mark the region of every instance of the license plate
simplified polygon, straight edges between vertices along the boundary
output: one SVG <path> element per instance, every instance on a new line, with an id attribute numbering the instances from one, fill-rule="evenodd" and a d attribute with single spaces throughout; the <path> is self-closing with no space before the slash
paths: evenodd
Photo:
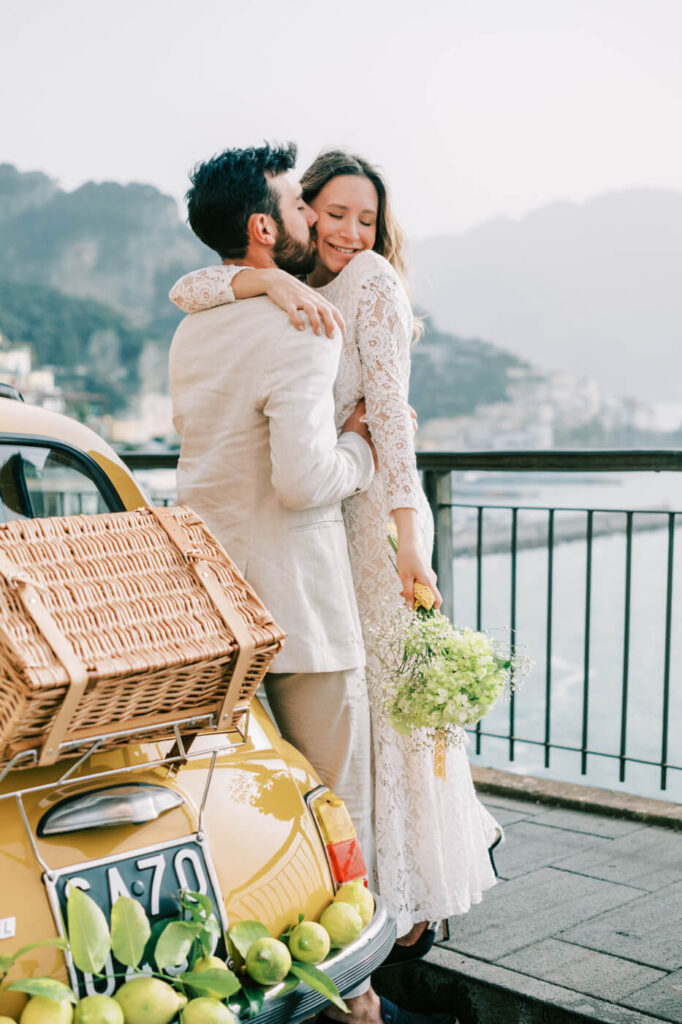
<path id="1" fill-rule="evenodd" d="M 222 900 L 208 850 L 192 836 L 184 839 L 117 856 L 70 866 L 53 873 L 52 878 L 44 877 L 54 916 L 61 934 L 66 920 L 66 904 L 69 884 L 74 885 L 88 893 L 103 911 L 109 922 L 112 904 L 121 895 L 130 896 L 138 900 L 144 908 L 152 925 L 160 919 L 178 916 L 177 893 L 182 889 L 199 892 L 211 898 L 216 917 L 224 930 L 226 925 Z M 111 995 L 122 982 L 122 974 L 134 975 L 134 971 L 120 964 L 110 953 L 100 977 L 81 972 L 67 956 L 71 984 L 80 999 L 85 995 L 102 994 Z M 221 939 L 215 951 L 221 957 L 227 956 Z M 185 964 L 178 967 L 178 972 L 188 968 Z M 144 962 L 139 969 L 145 970 Z"/>

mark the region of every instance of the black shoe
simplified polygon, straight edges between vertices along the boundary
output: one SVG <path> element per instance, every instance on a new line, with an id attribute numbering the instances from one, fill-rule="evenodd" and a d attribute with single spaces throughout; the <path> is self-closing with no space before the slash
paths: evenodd
<path id="1" fill-rule="evenodd" d="M 432 927 L 427 927 L 416 942 L 410 945 L 401 945 L 397 943 L 394 944 L 388 956 L 381 966 L 401 965 L 424 957 L 429 951 L 433 945 L 436 935 L 436 929 Z"/>
<path id="2" fill-rule="evenodd" d="M 503 839 L 503 835 L 501 831 L 498 831 L 497 837 L 494 841 L 488 848 L 488 853 L 490 861 L 495 877 L 499 877 L 499 873 L 496 866 L 493 854 L 493 852 L 502 841 Z"/>
<path id="3" fill-rule="evenodd" d="M 457 1019 L 449 1014 L 420 1014 L 411 1012 L 397 1006 L 383 997 L 380 997 L 382 1021 L 386 1024 L 458 1024 Z"/>

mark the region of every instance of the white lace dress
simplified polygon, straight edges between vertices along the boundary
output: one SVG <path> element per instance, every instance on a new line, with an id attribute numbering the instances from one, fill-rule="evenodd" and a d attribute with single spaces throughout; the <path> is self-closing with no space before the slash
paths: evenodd
<path id="1" fill-rule="evenodd" d="M 341 311 L 347 325 L 335 388 L 336 424 L 340 428 L 361 398 L 365 397 L 368 423 L 381 467 L 369 489 L 342 502 L 351 564 L 362 626 L 367 643 L 367 680 L 372 720 L 377 889 L 388 903 L 401 936 L 417 922 L 465 913 L 495 881 L 487 853 L 497 825 L 476 798 L 464 745 L 447 749 L 445 780 L 435 777 L 433 751 L 396 732 L 388 724 L 382 710 L 383 695 L 381 669 L 371 652 L 371 628 L 386 608 L 383 595 L 393 595 L 396 605 L 401 602 L 399 578 L 389 557 L 387 526 L 392 508 L 416 508 L 424 552 L 430 554 L 433 542 L 433 520 L 417 472 L 408 400 L 412 315 L 404 288 L 389 262 L 371 250 L 359 253 L 332 282 L 319 290 Z M 229 282 L 237 268 L 215 267 L 189 274 L 170 293 L 174 301 L 188 312 L 234 299 Z"/>

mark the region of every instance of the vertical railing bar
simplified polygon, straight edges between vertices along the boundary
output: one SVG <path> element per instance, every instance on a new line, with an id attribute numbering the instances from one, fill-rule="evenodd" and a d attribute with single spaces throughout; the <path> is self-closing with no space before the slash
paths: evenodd
<path id="1" fill-rule="evenodd" d="M 451 473 L 447 471 L 425 470 L 423 476 L 424 491 L 430 506 L 434 521 L 434 543 L 432 557 L 432 567 L 438 576 L 438 584 L 443 600 L 442 610 L 444 614 L 454 620 L 454 592 L 453 561 L 454 555 L 452 494 Z"/>
<path id="2" fill-rule="evenodd" d="M 660 789 L 667 790 L 667 772 L 669 725 L 670 681 L 671 644 L 673 587 L 675 522 L 676 513 L 671 511 L 668 515 L 668 544 L 665 635 L 663 696 L 661 750 L 661 766 Z"/>
<path id="3" fill-rule="evenodd" d="M 584 668 L 582 706 L 581 766 L 581 775 L 587 774 L 587 762 L 589 705 L 590 663 L 591 624 L 591 594 L 592 572 L 593 522 L 593 510 L 586 510 L 587 514 L 586 531 L 586 562 L 585 585 L 585 614 L 584 637 Z"/>
<path id="4" fill-rule="evenodd" d="M 624 622 L 623 657 L 623 666 L 621 708 L 620 753 L 619 751 L 620 767 L 619 778 L 621 782 L 625 782 L 626 762 L 629 669 L 631 598 L 632 553 L 633 512 L 629 510 L 626 514 L 626 556 L 625 579 Z"/>
<path id="5" fill-rule="evenodd" d="M 510 607 L 510 652 L 512 661 L 515 655 L 517 582 L 517 543 L 518 509 L 513 506 L 512 511 L 510 555 L 511 553 L 511 584 Z M 515 695 L 512 688 L 509 705 L 509 760 L 514 762 L 515 709 Z"/>
<path id="6" fill-rule="evenodd" d="M 554 533 L 554 509 L 549 509 L 548 514 L 547 555 L 547 613 L 546 636 L 546 665 L 544 759 L 545 769 L 550 767 L 551 713 L 552 654 L 553 606 Z"/>
<path id="7" fill-rule="evenodd" d="M 481 631 L 482 625 L 482 567 L 483 545 L 483 506 L 478 506 L 477 511 L 477 542 L 476 553 L 477 564 L 476 595 L 476 629 Z"/>
<path id="8" fill-rule="evenodd" d="M 484 506 L 478 506 L 477 511 L 477 531 L 476 554 L 476 630 L 482 630 L 482 570 L 483 548 L 483 516 Z M 482 745 L 482 736 L 481 738 L 482 725 L 481 721 L 476 723 L 475 732 L 475 751 L 477 755 L 481 753 Z"/>

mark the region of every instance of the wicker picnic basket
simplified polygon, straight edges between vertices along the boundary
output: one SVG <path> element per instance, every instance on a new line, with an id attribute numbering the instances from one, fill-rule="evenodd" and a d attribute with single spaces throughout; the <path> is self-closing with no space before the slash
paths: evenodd
<path id="1" fill-rule="evenodd" d="M 39 764 L 50 764 L 102 736 L 101 748 L 130 740 L 120 735 L 135 728 L 138 738 L 172 736 L 179 723 L 205 717 L 204 728 L 233 729 L 282 644 L 284 634 L 199 517 L 186 507 L 16 521 L 0 525 L 0 767 L 18 754 L 36 749 Z"/>

